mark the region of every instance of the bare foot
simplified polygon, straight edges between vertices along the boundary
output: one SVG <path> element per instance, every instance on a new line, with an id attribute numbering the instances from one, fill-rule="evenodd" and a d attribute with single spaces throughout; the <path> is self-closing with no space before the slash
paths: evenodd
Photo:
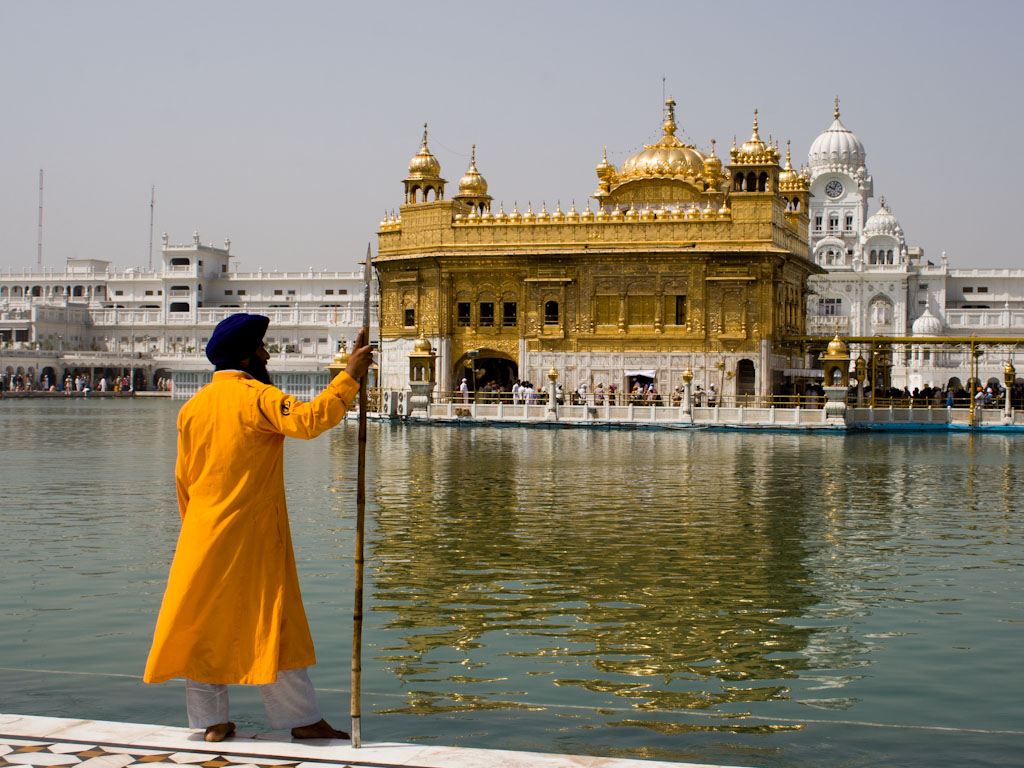
<path id="1" fill-rule="evenodd" d="M 209 726 L 205 732 L 205 740 L 208 742 L 219 742 L 233 735 L 236 727 L 233 721 Z"/>
<path id="2" fill-rule="evenodd" d="M 318 722 L 310 725 L 293 728 L 291 732 L 293 738 L 300 739 L 349 739 L 349 733 L 335 729 L 331 726 L 323 718 Z"/>

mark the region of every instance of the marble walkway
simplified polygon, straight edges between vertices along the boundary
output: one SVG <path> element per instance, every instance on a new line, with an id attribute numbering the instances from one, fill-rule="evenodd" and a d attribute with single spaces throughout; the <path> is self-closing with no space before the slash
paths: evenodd
<path id="1" fill-rule="evenodd" d="M 296 742 L 266 735 L 241 733 L 218 744 L 206 743 L 200 731 L 166 726 L 0 714 L 0 766 L 79 766 L 83 768 L 122 768 L 126 766 L 193 766 L 205 768 L 247 768 L 273 766 L 291 768 L 713 768 L 696 764 L 419 745 L 396 743 L 364 743 L 361 749 L 353 749 L 349 742 L 329 740 Z"/>

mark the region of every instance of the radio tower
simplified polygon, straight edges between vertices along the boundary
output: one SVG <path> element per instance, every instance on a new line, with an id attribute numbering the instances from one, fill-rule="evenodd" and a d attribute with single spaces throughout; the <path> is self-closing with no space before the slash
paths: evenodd
<path id="1" fill-rule="evenodd" d="M 43 198 L 44 178 L 43 169 L 40 169 L 39 178 L 39 204 L 38 227 L 37 256 L 37 266 L 41 272 L 42 267 L 42 258 L 43 212 Z"/>

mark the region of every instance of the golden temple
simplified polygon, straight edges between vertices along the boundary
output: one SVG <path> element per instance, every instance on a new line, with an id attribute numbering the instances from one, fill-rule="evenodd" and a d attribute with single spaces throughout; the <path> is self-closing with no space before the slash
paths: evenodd
<path id="1" fill-rule="evenodd" d="M 516 378 L 543 381 L 549 368 L 558 371 L 565 388 L 628 387 L 635 381 L 654 382 L 661 393 L 680 386 L 684 370 L 693 371 L 695 385 L 718 385 L 724 394 L 773 394 L 784 385 L 783 370 L 801 366 L 800 347 L 786 338 L 804 334 L 808 276 L 823 271 L 807 258 L 809 177 L 792 169 L 788 153 L 782 168 L 778 147 L 761 139 L 755 109 L 751 139 L 731 150 L 727 165 L 715 155 L 714 141 L 706 154 L 676 136 L 675 101 L 666 100 L 662 137 L 616 167 L 604 157 L 597 166 L 598 187 L 585 209 L 493 209 L 487 183 L 477 168 L 475 151 L 455 197 L 446 200 L 440 164 L 429 149 L 427 131 L 404 179 L 405 199 L 398 212 L 381 221 L 375 265 L 380 285 L 381 383 L 385 388 L 408 389 L 410 379 L 409 355 L 436 357 L 436 381 L 441 391 L 454 391 L 465 377 L 471 390 L 492 382 L 507 389 Z"/>

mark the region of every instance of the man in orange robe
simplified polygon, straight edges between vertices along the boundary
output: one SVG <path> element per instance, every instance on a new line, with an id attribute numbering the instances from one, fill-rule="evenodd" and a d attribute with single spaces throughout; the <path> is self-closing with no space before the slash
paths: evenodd
<path id="1" fill-rule="evenodd" d="M 150 684 L 184 676 L 190 727 L 205 728 L 207 741 L 219 741 L 235 732 L 228 716 L 227 684 L 259 685 L 273 728 L 291 728 L 295 738 L 348 738 L 323 720 L 305 667 L 315 664 L 315 654 L 301 597 L 287 514 L 283 476 L 284 437 L 311 439 L 340 422 L 373 358 L 360 333 L 346 368 L 310 403 L 300 402 L 271 385 L 265 364 L 269 357 L 262 340 L 270 320 L 263 316 L 238 313 L 217 324 L 205 351 L 216 369 L 212 380 L 182 407 L 178 417 L 178 452 L 175 475 L 182 526 L 143 679 Z"/>

